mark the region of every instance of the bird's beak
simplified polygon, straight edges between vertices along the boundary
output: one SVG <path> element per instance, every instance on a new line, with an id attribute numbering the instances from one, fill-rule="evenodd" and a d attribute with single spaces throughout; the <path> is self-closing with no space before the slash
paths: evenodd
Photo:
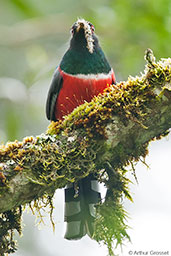
<path id="1" fill-rule="evenodd" d="M 77 27 L 76 30 L 77 32 L 81 31 L 79 30 L 84 28 L 84 23 L 82 22 L 80 22 Z"/>

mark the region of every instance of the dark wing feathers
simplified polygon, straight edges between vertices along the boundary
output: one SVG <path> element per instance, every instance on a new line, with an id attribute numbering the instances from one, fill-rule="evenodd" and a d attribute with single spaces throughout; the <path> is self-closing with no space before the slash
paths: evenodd
<path id="1" fill-rule="evenodd" d="M 55 112 L 55 107 L 57 98 L 60 90 L 62 86 L 63 80 L 63 79 L 58 69 L 57 69 L 54 74 L 50 87 L 48 94 L 46 105 L 46 115 L 49 121 L 50 120 L 56 121 Z"/>

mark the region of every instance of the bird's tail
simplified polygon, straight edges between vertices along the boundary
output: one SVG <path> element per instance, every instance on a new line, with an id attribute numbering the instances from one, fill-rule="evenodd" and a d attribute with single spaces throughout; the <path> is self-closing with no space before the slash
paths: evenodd
<path id="1" fill-rule="evenodd" d="M 96 205 L 101 199 L 101 198 L 98 187 L 98 183 L 96 179 L 93 175 L 94 174 L 90 174 L 89 176 L 83 179 L 78 182 L 78 194 L 76 193 L 76 189 L 74 188 L 74 184 L 68 185 L 66 189 L 65 190 L 65 222 L 67 222 L 67 227 L 65 235 L 65 238 L 70 240 L 75 239 L 79 239 L 83 237 L 83 236 L 87 234 L 91 237 L 93 236 L 94 230 L 95 207 L 95 203 Z"/>

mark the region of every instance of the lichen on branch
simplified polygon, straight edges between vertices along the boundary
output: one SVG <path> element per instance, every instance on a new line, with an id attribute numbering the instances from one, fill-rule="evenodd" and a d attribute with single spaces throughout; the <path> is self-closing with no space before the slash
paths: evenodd
<path id="1" fill-rule="evenodd" d="M 4 250 L 1 241 L 12 241 L 7 245 L 6 250 L 13 244 L 13 240 L 10 235 L 15 229 L 21 233 L 19 217 L 21 213 L 22 206 L 29 204 L 33 201 L 40 200 L 45 197 L 50 198 L 49 203 L 53 209 L 51 199 L 56 189 L 65 187 L 70 182 L 76 182 L 86 176 L 93 172 L 99 181 L 104 183 L 108 190 L 106 201 L 97 207 L 96 231 L 93 238 L 100 242 L 104 242 L 108 246 L 110 255 L 112 255 L 112 243 L 114 239 L 117 244 L 121 244 L 124 238 L 129 238 L 126 230 L 127 226 L 125 222 L 126 215 L 121 200 L 123 196 L 132 200 L 129 190 L 129 181 L 126 177 L 127 169 L 127 165 L 131 164 L 145 157 L 148 151 L 148 143 L 152 140 L 161 138 L 167 134 L 168 130 L 171 126 L 171 59 L 163 59 L 156 63 L 152 52 L 148 49 L 146 53 L 147 64 L 144 73 L 138 77 L 129 77 L 127 81 L 118 83 L 117 85 L 108 86 L 104 93 L 96 97 L 89 103 L 84 104 L 78 107 L 62 121 L 51 123 L 46 133 L 38 136 L 25 138 L 22 142 L 15 141 L 0 146 L 0 223 L 3 221 L 9 222 L 8 216 L 13 214 L 18 216 L 17 222 L 12 225 L 8 226 L 4 232 L 0 232 L 0 255 Z M 109 210 L 110 214 L 111 226 L 106 215 L 106 214 Z M 3 216 L 7 216 L 6 220 Z"/>

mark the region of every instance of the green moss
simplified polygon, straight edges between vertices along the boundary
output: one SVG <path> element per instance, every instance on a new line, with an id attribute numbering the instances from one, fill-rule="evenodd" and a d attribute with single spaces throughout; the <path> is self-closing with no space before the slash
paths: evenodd
<path id="1" fill-rule="evenodd" d="M 54 231 L 55 229 L 55 225 L 53 219 L 53 212 L 54 208 L 53 203 L 53 195 L 44 194 L 44 196 L 42 198 L 36 199 L 29 204 L 29 208 L 31 209 L 33 215 L 36 215 L 38 220 L 39 220 L 39 223 L 44 223 L 43 219 L 44 217 L 44 212 L 48 213 L 50 218 L 51 223 Z"/>
<path id="2" fill-rule="evenodd" d="M 94 238 L 97 242 L 105 244 L 107 246 L 109 255 L 114 256 L 113 247 L 117 247 L 118 245 L 122 246 L 123 240 L 127 239 L 130 240 L 130 238 L 126 231 L 129 227 L 124 223 L 126 222 L 127 214 L 124 210 L 122 205 L 119 203 L 114 204 L 113 201 L 114 200 L 110 200 L 105 202 L 102 206 L 98 207 L 97 208 L 97 216 L 95 224 L 95 231 Z"/>
<path id="3" fill-rule="evenodd" d="M 19 207 L 17 208 L 0 214 L 0 254 L 3 256 L 9 254 L 7 253 L 12 253 L 16 251 L 17 247 L 16 241 L 14 239 L 14 233 L 15 229 L 20 235 L 21 233 L 21 216 L 22 212 L 21 207 Z"/>

